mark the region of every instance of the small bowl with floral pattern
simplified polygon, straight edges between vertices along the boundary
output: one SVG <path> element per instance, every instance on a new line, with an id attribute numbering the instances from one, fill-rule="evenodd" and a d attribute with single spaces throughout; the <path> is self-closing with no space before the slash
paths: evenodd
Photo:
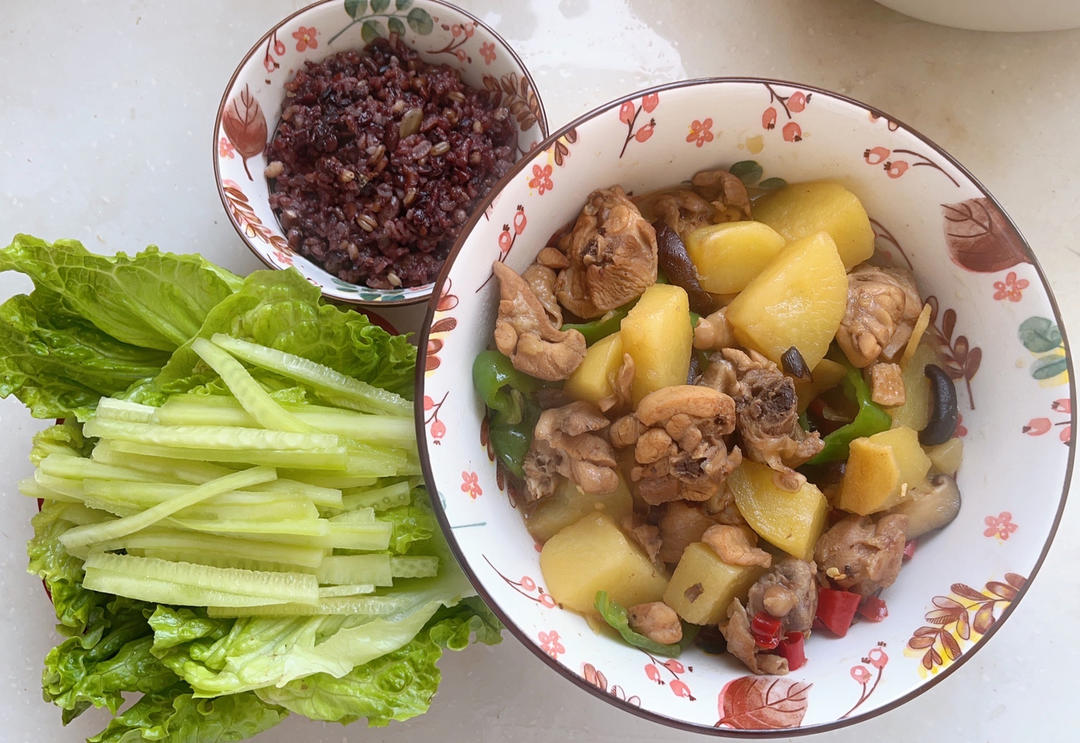
<path id="1" fill-rule="evenodd" d="M 1075 388 L 1061 318 L 1033 252 L 998 203 L 971 174 L 933 142 L 879 110 L 837 94 L 787 82 L 756 79 L 703 79 L 663 85 L 607 103 L 552 134 L 495 188 L 455 246 L 436 285 L 420 342 L 415 417 L 425 475 L 447 540 L 477 589 L 513 634 L 542 661 L 576 686 L 628 712 L 681 729 L 724 736 L 777 737 L 835 729 L 893 709 L 951 675 L 990 639 L 1017 606 L 1047 553 L 1063 510 L 1074 456 Z M 490 346 L 500 291 L 489 267 L 497 260 L 521 273 L 561 227 L 573 221 L 591 191 L 619 183 L 630 194 L 676 184 L 700 170 L 727 167 L 751 187 L 770 188 L 777 181 L 838 180 L 858 195 L 871 218 L 878 260 L 912 269 L 931 311 L 929 330 L 958 393 L 964 459 L 957 478 L 964 499 L 957 518 L 945 528 L 922 538 L 894 584 L 885 589 L 887 616 L 879 621 L 857 621 L 842 638 L 816 630 L 806 642 L 807 664 L 783 676 L 756 676 L 730 655 L 711 655 L 692 645 L 675 658 L 636 648 L 593 630 L 582 616 L 559 606 L 545 585 L 537 548 L 509 491 L 510 475 L 495 461 L 483 404 L 473 389 L 471 370 L 477 354 Z"/>
<path id="2" fill-rule="evenodd" d="M 339 52 L 359 49 L 380 36 L 395 34 L 427 63 L 447 65 L 459 71 L 466 86 L 489 91 L 489 100 L 509 110 L 517 135 L 515 157 L 521 157 L 548 134 L 546 115 L 532 77 L 512 48 L 492 29 L 462 9 L 441 0 L 321 0 L 294 13 L 272 27 L 248 51 L 229 80 L 220 103 L 214 127 L 213 162 L 216 185 L 228 218 L 249 249 L 270 268 L 295 268 L 333 300 L 376 307 L 413 304 L 429 299 L 432 283 L 405 287 L 375 288 L 341 279 L 292 248 L 269 200 L 272 185 L 265 175 L 268 145 L 281 114 L 286 84 L 306 62 L 319 62 Z"/>

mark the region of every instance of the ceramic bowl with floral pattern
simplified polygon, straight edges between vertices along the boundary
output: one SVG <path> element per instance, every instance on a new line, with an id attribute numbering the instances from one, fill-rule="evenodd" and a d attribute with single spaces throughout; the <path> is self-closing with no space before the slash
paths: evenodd
<path id="1" fill-rule="evenodd" d="M 1074 453 L 1075 393 L 1061 319 L 1034 254 L 1000 206 L 962 166 L 926 138 L 880 111 L 830 92 L 783 82 L 752 79 L 709 79 L 670 84 L 608 103 L 560 130 L 501 182 L 456 245 L 437 283 L 421 340 L 416 419 L 426 477 L 449 543 L 479 591 L 517 638 L 562 676 L 624 710 L 676 727 L 721 735 L 782 736 L 837 728 L 895 707 L 949 675 L 989 639 L 1013 611 L 1045 557 L 1064 505 Z M 842 639 L 817 631 L 806 643 L 807 664 L 785 676 L 754 676 L 731 657 L 690 648 L 677 659 L 657 656 L 594 632 L 582 616 L 560 608 L 545 589 L 537 548 L 506 491 L 507 477 L 494 463 L 484 424 L 484 407 L 471 386 L 471 362 L 491 341 L 498 299 L 493 260 L 522 272 L 557 229 L 574 219 L 591 190 L 616 184 L 636 193 L 686 180 L 699 169 L 729 167 L 751 186 L 826 178 L 840 180 L 860 197 L 872 220 L 879 260 L 912 268 L 933 310 L 931 328 L 944 350 L 944 367 L 958 390 L 964 457 L 958 479 L 964 502 L 956 520 L 922 540 L 885 596 L 889 615 L 881 622 L 857 621 Z"/>
<path id="2" fill-rule="evenodd" d="M 411 304 L 429 299 L 433 284 L 384 290 L 345 281 L 291 250 L 269 201 L 269 184 L 263 173 L 267 163 L 265 152 L 281 111 L 285 84 L 306 61 L 318 62 L 338 52 L 361 48 L 376 37 L 396 33 L 428 63 L 448 65 L 459 70 L 465 85 L 490 90 L 500 105 L 509 108 L 518 131 L 517 154 L 521 157 L 548 134 L 546 114 L 532 78 L 519 57 L 496 32 L 465 11 L 440 0 L 323 0 L 300 10 L 273 26 L 244 56 L 225 89 L 215 121 L 213 163 L 218 192 L 231 223 L 252 252 L 270 268 L 296 268 L 331 299 L 363 305 L 384 306 Z"/>

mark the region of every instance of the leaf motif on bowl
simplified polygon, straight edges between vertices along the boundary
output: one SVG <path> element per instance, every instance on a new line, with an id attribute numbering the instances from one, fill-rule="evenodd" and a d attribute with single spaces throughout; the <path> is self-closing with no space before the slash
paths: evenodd
<path id="1" fill-rule="evenodd" d="M 244 170 L 250 180 L 254 180 L 247 163 L 248 159 L 262 153 L 266 145 L 268 131 L 266 119 L 261 107 L 246 84 L 239 96 L 233 98 L 227 106 L 222 119 L 222 125 L 226 135 L 243 158 Z"/>
<path id="2" fill-rule="evenodd" d="M 1016 573 L 1006 573 L 1003 581 L 988 581 L 981 592 L 963 583 L 955 583 L 950 586 L 950 594 L 946 596 L 937 595 L 932 598 L 933 608 L 925 614 L 926 625 L 916 629 L 907 644 L 908 651 L 922 652 L 921 664 L 924 669 L 932 672 L 939 667 L 943 668 L 959 658 L 963 652 L 961 642 L 972 641 L 972 635 L 984 635 L 997 620 L 995 610 L 999 604 L 1004 608 L 1014 600 L 1028 579 Z"/>
<path id="3" fill-rule="evenodd" d="M 1030 263 L 1023 241 L 1008 222 L 1000 210 L 985 197 L 979 197 L 951 204 L 942 204 L 945 241 L 952 259 L 958 265 L 970 271 L 988 273 L 1000 271 L 1022 263 Z"/>
<path id="4" fill-rule="evenodd" d="M 808 692 L 812 684 L 780 677 L 758 676 L 743 676 L 726 684 L 719 695 L 719 711 L 721 718 L 713 727 L 728 727 L 745 730 L 785 729 L 798 727 L 804 718 L 808 704 Z"/>
<path id="5" fill-rule="evenodd" d="M 275 233 L 262 223 L 252 207 L 249 200 L 237 183 L 226 178 L 222 183 L 222 189 L 230 215 L 247 236 L 253 238 L 257 237 L 277 251 L 291 255 L 291 251 L 285 238 Z"/>

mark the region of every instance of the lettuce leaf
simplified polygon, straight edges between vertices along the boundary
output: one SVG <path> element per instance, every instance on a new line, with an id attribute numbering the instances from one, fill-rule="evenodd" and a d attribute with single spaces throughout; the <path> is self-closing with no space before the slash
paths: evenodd
<path id="1" fill-rule="evenodd" d="M 75 411 L 92 408 L 100 397 L 120 393 L 136 381 L 155 375 L 169 358 L 167 352 L 141 348 L 120 342 L 78 317 L 55 312 L 45 296 L 36 291 L 30 295 L 16 295 L 0 306 L 0 346 L 6 350 L 0 358 L 0 396 L 16 395 L 37 418 L 67 417 Z"/>
<path id="2" fill-rule="evenodd" d="M 216 696 L 287 684 L 294 680 L 322 673 L 339 679 L 358 667 L 406 646 L 442 607 L 452 607 L 476 593 L 451 556 L 440 534 L 430 540 L 431 551 L 440 557 L 440 574 L 433 578 L 400 580 L 382 593 L 406 599 L 401 611 L 391 616 L 337 615 L 286 617 L 247 617 L 236 619 L 209 619 L 200 611 L 159 606 L 148 621 L 156 633 L 152 651 L 167 666 L 191 685 L 197 696 Z"/>
<path id="3" fill-rule="evenodd" d="M 29 572 L 42 578 L 50 595 L 61 631 L 69 635 L 88 635 L 87 643 L 96 643 L 95 631 L 99 634 L 104 631 L 104 612 L 109 596 L 86 590 L 82 586 L 82 561 L 69 555 L 59 540 L 59 536 L 73 525 L 59 517 L 64 509 L 62 502 L 46 502 L 39 513 L 32 518 L 34 535 L 28 543 Z"/>
<path id="4" fill-rule="evenodd" d="M 394 525 L 389 549 L 395 554 L 431 552 L 422 548 L 435 536 L 439 530 L 424 488 L 414 488 L 410 504 L 392 508 L 380 513 L 379 518 L 390 522 Z"/>
<path id="5" fill-rule="evenodd" d="M 464 600 L 454 607 L 441 609 L 412 641 L 397 650 L 357 667 L 339 679 L 325 673 L 294 680 L 282 687 L 266 687 L 255 691 L 261 699 L 310 718 L 347 724 L 366 717 L 368 726 L 384 726 L 393 720 L 403 721 L 426 712 L 439 685 L 441 676 L 437 663 L 444 649 L 459 650 L 467 646 L 472 635 L 479 642 L 494 644 L 499 642 L 501 626 L 489 609 L 477 598 Z"/>
<path id="6" fill-rule="evenodd" d="M 181 255 L 159 252 L 154 245 L 130 258 L 124 253 L 108 256 L 90 253 L 76 240 L 59 240 L 51 244 L 29 235 L 19 234 L 8 247 L 0 251 L 0 271 L 15 270 L 30 276 L 43 301 L 53 302 L 51 311 L 83 319 L 118 341 L 143 348 L 172 351 L 197 332 L 209 310 L 231 294 L 239 286 L 240 278 L 195 254 Z"/>
<path id="7" fill-rule="evenodd" d="M 245 740 L 281 722 L 288 714 L 286 710 L 265 703 L 251 692 L 210 699 L 196 699 L 186 684 L 179 682 L 169 688 L 146 694 L 121 714 L 113 718 L 103 732 L 89 739 L 87 743 L 142 743 L 152 741 L 166 741 L 170 743 L 222 743 Z"/>
<path id="8" fill-rule="evenodd" d="M 415 349 L 404 336 L 392 336 L 361 314 L 321 302 L 318 288 L 310 284 L 296 270 L 258 271 L 249 275 L 237 291 L 212 309 L 196 335 L 206 339 L 219 332 L 315 360 L 345 374 L 411 398 L 415 363 Z M 191 349 L 189 340 L 175 352 L 156 379 L 131 390 L 129 398 L 149 404 L 160 404 L 170 394 L 186 392 L 212 383 L 215 376 Z M 259 371 L 258 380 L 273 376 Z"/>
<path id="9" fill-rule="evenodd" d="M 108 605 L 101 621 L 102 626 L 81 637 L 71 637 L 52 649 L 46 657 L 42 680 L 43 696 L 64 711 L 63 719 L 65 724 L 90 706 L 107 707 L 114 715 L 123 703 L 123 692 L 157 692 L 175 685 L 179 678 L 150 653 L 153 637 L 145 617 L 154 607 L 139 602 L 118 598 Z"/>
<path id="10" fill-rule="evenodd" d="M 18 270 L 31 278 L 36 286 L 32 294 L 13 296 L 0 307 L 0 398 L 13 394 L 31 409 L 32 416 L 43 418 L 67 417 L 91 410 L 101 396 L 117 396 L 133 384 L 157 374 L 175 348 L 197 332 L 209 310 L 232 293 L 240 279 L 195 255 L 176 256 L 150 248 L 131 258 L 121 253 L 112 258 L 89 253 L 77 241 L 63 240 L 51 244 L 26 235 L 17 235 L 12 244 L 0 251 L 0 271 Z"/>

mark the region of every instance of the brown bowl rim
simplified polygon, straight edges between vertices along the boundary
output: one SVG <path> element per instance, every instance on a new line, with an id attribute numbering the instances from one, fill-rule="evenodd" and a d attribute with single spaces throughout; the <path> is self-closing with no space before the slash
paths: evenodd
<path id="1" fill-rule="evenodd" d="M 435 283 L 418 341 L 414 407 L 414 413 L 421 464 L 434 512 L 453 555 L 480 596 L 515 638 L 550 668 L 580 688 L 617 708 L 647 720 L 684 731 L 729 738 L 782 738 L 809 735 L 837 730 L 868 720 L 895 709 L 933 688 L 965 664 L 1005 623 L 1025 596 L 1047 555 L 1059 527 L 1069 491 L 1076 454 L 1076 439 L 1071 440 L 1060 499 L 1047 537 L 1035 563 L 1015 598 L 985 634 L 953 663 L 919 686 L 881 706 L 848 718 L 801 727 L 755 731 L 713 727 L 678 720 L 634 706 L 594 686 L 547 655 L 520 629 L 487 591 L 461 552 L 438 497 L 427 445 L 423 399 L 427 345 L 434 313 L 445 281 L 466 239 L 489 204 L 528 164 L 530 158 L 524 158 L 494 186 L 464 228 L 451 250 Z M 729 83 L 772 84 L 797 88 L 843 102 L 895 123 L 930 147 L 967 177 L 975 187 L 999 209 L 1009 225 L 1021 238 L 1026 256 L 1035 268 L 1052 309 L 1062 336 L 1069 380 L 1071 426 L 1075 428 L 1077 420 L 1076 382 L 1071 353 L 1060 309 L 1044 272 L 1027 240 L 997 200 L 972 173 L 942 148 L 917 130 L 877 108 L 847 96 L 815 86 L 778 79 L 753 77 L 702 77 L 661 84 L 618 97 L 591 110 L 563 126 L 536 147 L 541 151 L 548 148 L 569 131 L 624 102 L 649 94 L 680 88 Z"/>
<path id="2" fill-rule="evenodd" d="M 341 0 L 317 0 L 286 16 L 271 27 L 257 40 L 241 58 L 225 86 L 218 107 L 212 134 L 212 160 L 215 186 L 227 219 L 251 253 L 270 270 L 285 270 L 267 260 L 253 244 L 231 215 L 222 183 L 217 154 L 218 136 L 228 97 L 242 68 L 273 34 L 297 17 L 319 6 L 335 4 Z M 468 11 L 446 0 L 425 0 L 429 2 L 448 8 L 465 16 L 489 33 L 504 46 L 529 82 L 536 97 L 540 113 L 538 120 L 543 142 L 549 137 L 549 125 L 543 100 L 532 74 L 514 48 L 496 30 Z M 336 302 L 375 309 L 407 306 L 429 301 L 431 292 L 410 298 L 388 301 L 371 301 L 342 297 L 331 297 Z M 471 229 L 477 212 L 475 207 L 461 229 Z M 534 149 L 520 157 L 511 170 L 515 172 L 520 161 L 528 160 Z M 490 193 L 477 200 L 477 205 L 487 203 Z M 320 290 L 326 298 L 325 288 L 319 283 Z M 491 188 L 502 188 L 501 181 Z M 454 254 L 458 240 L 448 257 Z M 432 292 L 438 283 L 432 282 Z"/>

